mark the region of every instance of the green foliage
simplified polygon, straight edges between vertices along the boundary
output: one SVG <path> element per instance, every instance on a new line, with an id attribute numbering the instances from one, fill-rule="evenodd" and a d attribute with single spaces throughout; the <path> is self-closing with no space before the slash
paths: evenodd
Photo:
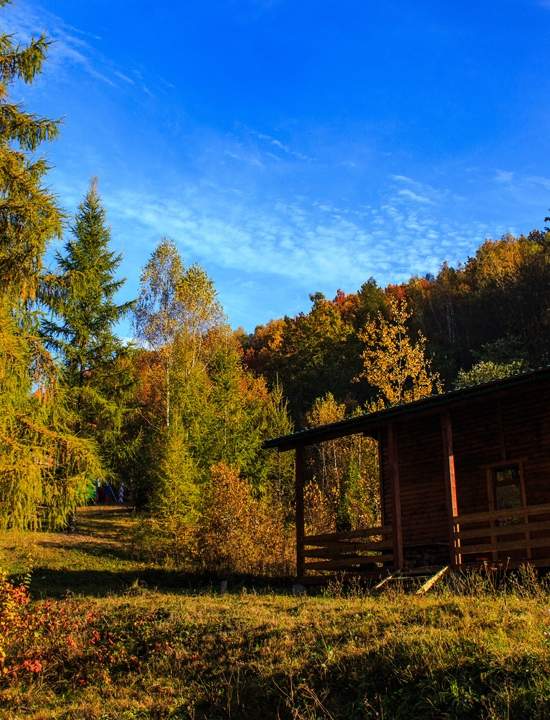
<path id="1" fill-rule="evenodd" d="M 197 518 L 200 495 L 198 481 L 199 476 L 194 461 L 190 455 L 185 435 L 177 422 L 173 424 L 162 446 L 163 457 L 156 471 L 158 475 L 153 502 L 154 507 L 159 519 L 176 520 L 182 526 L 194 523 Z"/>
<path id="2" fill-rule="evenodd" d="M 427 280 L 413 278 L 404 288 L 413 312 L 414 326 L 422 330 L 429 341 L 429 350 L 434 356 L 434 365 L 445 379 L 453 383 L 459 368 L 467 368 L 480 359 L 497 362 L 524 359 L 531 368 L 550 363 L 550 245 L 547 241 L 549 232 L 533 231 L 527 236 L 516 237 L 509 235 L 499 240 L 489 240 L 482 244 L 474 256 L 462 267 L 452 268 L 445 264 L 435 278 Z M 503 356 L 487 356 L 484 347 L 512 342 L 516 350 Z"/>
<path id="3" fill-rule="evenodd" d="M 192 374 L 201 357 L 201 352 L 209 331 L 220 325 L 222 321 L 222 314 L 213 284 L 204 271 L 195 265 L 186 270 L 173 241 L 163 239 L 144 268 L 141 278 L 141 286 L 135 314 L 135 325 L 137 336 L 156 352 L 164 369 L 164 415 L 166 427 L 170 425 L 172 392 L 178 392 L 171 387 L 177 378 L 185 380 Z M 173 371 L 175 353 L 178 353 L 178 367 Z"/>
<path id="4" fill-rule="evenodd" d="M 78 210 L 72 230 L 72 237 L 66 242 L 63 253 L 57 253 L 57 273 L 44 276 L 41 288 L 41 298 L 50 311 L 50 316 L 42 320 L 42 332 L 48 343 L 56 352 L 63 365 L 63 378 L 68 391 L 67 395 L 75 420 L 75 429 L 80 436 L 94 439 L 98 445 L 106 474 L 112 477 L 117 463 L 118 451 L 117 447 L 132 385 L 132 378 L 124 358 L 127 351 L 115 333 L 114 326 L 134 305 L 130 302 L 116 304 L 115 296 L 125 282 L 114 278 L 122 257 L 109 250 L 110 233 L 106 225 L 105 211 L 97 191 L 97 184 L 95 180 Z"/>
<path id="5" fill-rule="evenodd" d="M 46 167 L 45 162 L 29 154 L 44 140 L 55 137 L 58 123 L 29 114 L 8 99 L 8 88 L 17 81 L 32 82 L 42 65 L 48 44 L 44 38 L 32 40 L 26 48 L 15 45 L 11 36 L 2 34 L 0 41 L 0 526 L 36 527 L 41 523 L 60 527 L 69 513 L 85 497 L 91 476 L 99 471 L 93 446 L 70 433 L 71 417 L 66 408 L 65 397 L 58 383 L 56 370 L 38 335 L 35 315 L 31 312 L 30 301 L 35 295 L 45 246 L 61 229 L 61 215 L 52 197 L 41 184 Z"/>
<path id="6" fill-rule="evenodd" d="M 365 384 L 353 385 L 352 380 L 361 370 L 361 343 L 357 334 L 367 319 L 373 316 L 385 306 L 384 294 L 373 280 L 368 280 L 356 295 L 347 295 L 339 290 L 334 300 L 327 300 L 321 293 L 311 294 L 312 307 L 308 314 L 300 314 L 294 318 L 286 317 L 256 328 L 255 333 L 243 341 L 247 365 L 265 376 L 272 388 L 278 381 L 284 389 L 292 417 L 298 422 L 302 422 L 306 413 L 321 392 L 330 392 L 341 401 L 355 400 L 359 404 L 369 397 L 369 388 Z"/>
<path id="7" fill-rule="evenodd" d="M 363 374 L 360 382 L 352 382 L 362 373 L 361 352 L 366 349 L 360 338 L 365 327 L 379 316 L 388 321 L 390 297 L 406 300 L 410 317 L 407 321 L 407 334 L 413 346 L 421 333 L 425 356 L 432 359 L 433 372 L 439 374 L 447 386 L 454 386 L 459 368 L 469 368 L 481 359 L 503 364 L 515 360 L 524 360 L 527 366 L 535 368 L 550 362 L 550 230 L 533 230 L 528 236 L 510 236 L 485 242 L 464 266 L 452 267 L 445 262 L 436 277 L 414 277 L 402 286 L 389 286 L 383 291 L 372 281 L 366 282 L 356 294 L 343 295 L 340 291 L 332 301 L 319 294 L 312 296 L 312 307 L 308 314 L 272 320 L 241 340 L 247 365 L 265 376 L 270 384 L 280 380 L 293 418 L 300 424 L 316 397 L 331 391 L 337 400 L 349 406 L 371 406 L 378 392 Z"/>
<path id="8" fill-rule="evenodd" d="M 26 47 L 16 45 L 11 35 L 1 34 L 0 39 L 0 260 L 0 286 L 3 292 L 9 291 L 23 297 L 33 296 L 35 290 L 44 250 L 48 241 L 61 232 L 61 215 L 52 196 L 41 184 L 47 166 L 43 159 L 37 159 L 26 151 L 35 151 L 43 141 L 54 138 L 58 131 L 58 122 L 36 116 L 23 110 L 21 105 L 9 101 L 8 90 L 13 83 L 19 81 L 31 83 L 41 70 L 49 44 L 44 37 L 32 39 Z"/>
<path id="9" fill-rule="evenodd" d="M 502 379 L 516 375 L 526 370 L 525 362 L 519 360 L 503 363 L 498 363 L 490 361 L 481 361 L 473 366 L 470 370 L 460 370 L 458 374 L 455 386 L 457 389 L 489 382 Z"/>
<path id="10" fill-rule="evenodd" d="M 293 471 L 286 458 L 281 465 L 272 453 L 263 453 L 261 444 L 269 435 L 286 433 L 291 429 L 280 388 L 270 393 L 263 378 L 256 377 L 244 367 L 240 347 L 235 336 L 225 324 L 212 282 L 201 268 L 194 266 L 186 269 L 173 243 L 163 240 L 142 273 L 142 285 L 136 312 L 136 329 L 147 346 L 138 358 L 138 387 L 144 430 L 137 459 L 143 475 L 147 475 L 149 520 L 145 523 L 145 543 L 169 536 L 178 547 L 171 555 L 187 555 L 187 562 L 193 561 L 193 540 L 196 524 L 201 527 L 200 515 L 205 507 L 205 499 L 211 487 L 212 467 L 221 463 L 237 472 L 256 502 L 265 497 L 289 511 Z"/>
<path id="11" fill-rule="evenodd" d="M 306 519 L 310 532 L 343 531 L 380 524 L 380 485 L 377 441 L 359 434 L 343 438 L 327 441 L 311 447 L 308 454 L 308 473 L 309 481 L 306 487 Z M 346 405 L 337 402 L 332 394 L 328 393 L 315 401 L 306 418 L 308 425 L 315 426 L 343 420 L 346 416 Z"/>

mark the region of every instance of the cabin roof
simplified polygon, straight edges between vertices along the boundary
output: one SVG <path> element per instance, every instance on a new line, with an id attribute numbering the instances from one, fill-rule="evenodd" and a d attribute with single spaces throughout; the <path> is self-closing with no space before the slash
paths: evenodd
<path id="1" fill-rule="evenodd" d="M 392 420 L 410 415 L 430 413 L 437 410 L 495 394 L 523 385 L 528 385 L 550 379 L 550 365 L 539 369 L 532 370 L 506 378 L 426 397 L 410 403 L 395 406 L 379 411 L 312 428 L 303 429 L 291 434 L 267 440 L 263 445 L 264 449 L 276 448 L 281 451 L 290 450 L 300 446 L 309 445 L 357 433 L 374 434 L 382 427 Z"/>

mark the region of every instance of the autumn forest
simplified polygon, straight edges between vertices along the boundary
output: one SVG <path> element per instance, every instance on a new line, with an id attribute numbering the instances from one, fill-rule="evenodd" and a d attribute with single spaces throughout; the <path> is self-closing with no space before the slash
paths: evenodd
<path id="1" fill-rule="evenodd" d="M 51 143 L 64 132 L 63 122 L 36 114 L 23 93 L 46 76 L 53 43 L 46 36 L 27 33 L 30 3 L 22 3 L 23 34 L 0 30 L 0 718 L 38 720 L 124 720 L 184 718 L 364 719 L 401 718 L 545 718 L 550 717 L 548 579 L 542 572 L 550 527 L 550 507 L 535 498 L 527 508 L 523 458 L 510 464 L 498 401 L 500 431 L 490 430 L 484 414 L 462 444 L 477 447 L 492 431 L 500 460 L 461 474 L 486 493 L 487 508 L 458 509 L 450 413 L 441 402 L 503 388 L 502 383 L 404 407 L 409 402 L 513 376 L 517 402 L 508 413 L 513 441 L 531 433 L 538 459 L 543 456 L 544 394 L 520 396 L 528 372 L 550 366 L 550 216 L 527 233 L 471 240 L 472 256 L 398 283 L 366 276 L 356 292 L 337 290 L 330 297 L 311 286 L 310 309 L 245 329 L 231 326 L 205 258 L 199 263 L 187 238 L 160 225 L 143 242 L 149 254 L 131 258 L 138 282 L 131 298 L 109 197 L 114 188 L 95 176 L 75 204 L 56 196 Z M 144 82 L 140 71 L 106 77 L 81 52 L 103 38 L 60 24 L 56 73 L 75 68 L 120 101 Z M 409 501 L 406 531 L 425 510 L 439 532 L 422 545 L 422 564 L 444 546 L 446 564 L 412 569 L 404 562 L 401 500 Z M 277 174 L 296 166 L 313 174 L 311 157 L 241 123 L 239 153 L 250 141 L 267 144 Z M 323 430 L 325 442 L 281 445 L 282 435 L 374 413 L 380 414 Z M 218 3 L 203 32 L 210 33 L 222 6 L 252 14 L 253 22 L 287 3 Z M 423 424 L 410 414 L 401 425 L 407 439 L 399 461 L 394 416 L 436 405 L 441 408 Z M 164 131 L 184 121 L 163 99 Z M 400 466 L 418 470 L 400 494 Z M 432 208 L 432 200 L 408 190 L 400 196 Z M 342 149 L 335 168 L 357 171 Z M 546 466 L 540 463 L 535 487 L 547 487 Z M 163 3 L 174 15 L 198 4 Z M 502 553 L 526 552 L 512 569 Z M 366 431 L 382 417 L 392 416 L 384 430 Z M 266 171 L 254 154 L 246 172 Z M 102 20 L 115 26 L 116 2 Z M 498 182 L 508 182 L 514 173 L 499 170 Z M 492 482 L 505 500 L 495 507 Z M 175 93 L 175 86 L 159 80 L 163 93 Z M 228 164 L 242 158 L 226 149 Z M 460 406 L 469 432 L 472 416 Z M 531 425 L 521 425 L 520 404 Z M 469 553 L 477 565 L 458 562 Z M 201 57 L 211 62 L 199 36 Z M 145 85 L 146 103 L 157 102 Z"/>
<path id="2" fill-rule="evenodd" d="M 134 301 L 117 304 L 117 294 L 124 283 L 118 269 L 122 258 L 112 251 L 109 225 L 97 180 L 93 180 L 75 215 L 68 220 L 44 186 L 48 165 L 33 152 L 59 131 L 56 122 L 34 116 L 9 99 L 9 89 L 15 81 L 32 82 L 45 57 L 48 41 L 39 38 L 23 49 L 2 36 L 2 200 L 0 397 L 1 481 L 0 521 L 3 527 L 70 529 L 76 506 L 95 498 L 102 486 L 137 508 L 141 518 L 135 540 L 139 551 L 187 568 L 284 573 L 292 570 L 292 468 L 288 458 L 261 450 L 267 438 L 401 403 L 457 387 L 484 382 L 548 364 L 550 356 L 550 229 L 535 229 L 527 235 L 488 239 L 458 268 L 444 264 L 436 276 L 412 277 L 406 283 L 381 287 L 369 277 L 355 294 L 338 291 L 333 299 L 313 292 L 310 312 L 272 320 L 250 334 L 229 328 L 208 271 L 180 254 L 176 240 L 162 238 L 141 273 L 139 295 Z M 311 455 L 307 522 L 313 528 L 359 526 L 376 520 L 379 510 L 376 448 L 370 439 L 355 439 L 330 443 Z M 122 342 L 115 330 L 122 317 L 131 317 L 135 340 Z M 46 246 L 55 238 L 64 238 L 53 262 L 44 263 Z"/>

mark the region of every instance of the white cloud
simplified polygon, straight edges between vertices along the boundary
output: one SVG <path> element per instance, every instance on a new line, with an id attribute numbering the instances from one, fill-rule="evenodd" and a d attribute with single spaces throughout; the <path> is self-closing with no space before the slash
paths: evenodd
<path id="1" fill-rule="evenodd" d="M 233 274 L 238 287 L 249 278 L 279 278 L 307 292 L 316 289 L 356 288 L 370 276 L 375 276 L 382 282 L 406 280 L 410 275 L 436 271 L 444 259 L 456 262 L 465 258 L 491 231 L 484 223 L 454 223 L 443 221 L 431 205 L 419 204 L 408 196 L 392 191 L 378 207 L 359 211 L 349 208 L 347 213 L 323 202 L 280 200 L 259 205 L 244 198 L 231 198 L 214 187 L 206 194 L 203 187 L 188 186 L 176 197 L 153 196 L 129 190 L 112 194 L 105 199 L 114 228 L 121 228 L 133 238 L 147 238 L 141 250 L 149 253 L 160 237 L 166 235 L 177 241 L 186 262 L 198 261 L 211 272 L 216 269 Z"/>
<path id="2" fill-rule="evenodd" d="M 401 196 L 409 199 L 415 202 L 423 204 L 433 204 L 433 200 L 426 196 L 417 193 L 409 189 L 402 189 L 397 192 Z"/>
<path id="3" fill-rule="evenodd" d="M 292 149 L 289 145 L 284 143 L 279 139 L 265 133 L 259 132 L 253 129 L 248 129 L 249 134 L 261 141 L 261 142 L 279 150 L 282 154 L 301 161 L 308 162 L 312 161 L 312 158 L 301 152 Z"/>
<path id="4" fill-rule="evenodd" d="M 77 67 L 87 75 L 111 87 L 117 87 L 117 79 L 129 85 L 136 85 L 135 81 L 125 72 L 118 68 L 96 48 L 95 44 L 101 39 L 98 35 L 84 31 L 66 23 L 62 18 L 26 0 L 18 0 L 17 4 L 7 6 L 2 12 L 3 29 L 12 34 L 21 42 L 28 42 L 31 38 L 44 34 L 52 41 L 48 51 L 48 62 L 45 67 L 45 73 L 55 74 L 56 80 L 65 75 L 69 67 Z M 151 94 L 145 85 L 141 85 L 142 92 Z"/>
<path id="5" fill-rule="evenodd" d="M 416 184 L 416 181 L 411 178 L 407 176 L 398 174 L 395 174 L 390 176 L 394 181 L 405 183 Z"/>
<path id="6" fill-rule="evenodd" d="M 514 172 L 510 171 L 501 170 L 497 170 L 495 174 L 495 178 L 494 178 L 496 182 L 504 184 L 508 184 L 512 182 L 514 178 Z"/>

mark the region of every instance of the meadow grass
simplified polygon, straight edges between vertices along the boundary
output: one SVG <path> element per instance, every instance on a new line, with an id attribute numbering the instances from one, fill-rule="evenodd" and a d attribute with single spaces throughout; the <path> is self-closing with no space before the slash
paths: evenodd
<path id="1" fill-rule="evenodd" d="M 128 515 L 88 510 L 79 536 L 17 534 L 4 534 L 0 539 L 2 563 L 15 573 L 32 568 L 33 616 L 47 618 L 33 636 L 17 644 L 17 652 L 41 659 L 41 672 L 20 672 L 2 679 L 1 718 L 110 720 L 148 718 L 308 718 L 396 718 L 550 718 L 550 616 L 547 593 L 533 583 L 526 593 L 500 592 L 472 586 L 460 595 L 448 588 L 421 598 L 395 591 L 376 598 L 357 591 L 351 597 L 335 596 L 294 597 L 289 593 L 229 584 L 230 593 L 220 594 L 205 581 L 194 588 L 188 579 L 133 560 L 129 539 L 132 520 Z M 103 587 L 94 586 L 102 577 L 112 582 Z M 84 582 L 86 571 L 94 580 Z"/>

